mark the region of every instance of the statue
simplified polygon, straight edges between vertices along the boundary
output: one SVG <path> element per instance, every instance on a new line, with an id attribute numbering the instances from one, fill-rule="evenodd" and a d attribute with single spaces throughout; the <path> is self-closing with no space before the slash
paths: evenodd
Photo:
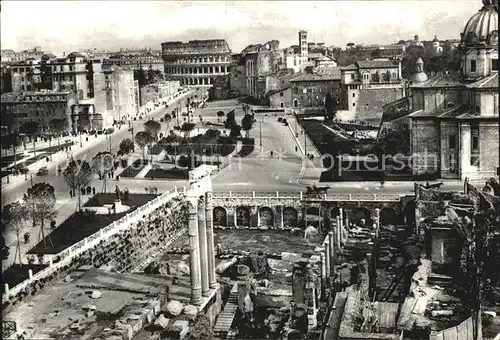
<path id="1" fill-rule="evenodd" d="M 121 193 L 118 187 L 119 186 L 116 186 L 115 191 L 115 195 L 117 200 L 121 200 Z"/>

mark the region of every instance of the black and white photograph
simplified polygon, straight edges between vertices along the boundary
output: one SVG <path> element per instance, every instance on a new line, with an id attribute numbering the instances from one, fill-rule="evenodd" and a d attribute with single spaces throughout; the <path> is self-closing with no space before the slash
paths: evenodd
<path id="1" fill-rule="evenodd" d="M 1 160 L 2 340 L 25 340 L 500 340 L 500 135 L 498 57 L 498 0 L 197 0 L 109 0 L 5 0 L 0 3 Z"/>

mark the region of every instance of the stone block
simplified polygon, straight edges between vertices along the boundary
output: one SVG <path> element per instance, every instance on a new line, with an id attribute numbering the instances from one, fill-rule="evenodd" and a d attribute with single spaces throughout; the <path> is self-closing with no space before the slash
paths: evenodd
<path id="1" fill-rule="evenodd" d="M 167 303 L 166 309 L 171 315 L 175 316 L 179 315 L 182 311 L 184 306 L 181 302 L 176 300 L 173 300 Z"/>
<path id="2" fill-rule="evenodd" d="M 170 329 L 170 331 L 171 331 L 177 334 L 181 340 L 185 338 L 185 337 L 189 331 L 189 322 L 185 320 L 176 320 Z"/>
<path id="3" fill-rule="evenodd" d="M 198 308 L 192 305 L 186 305 L 183 310 L 183 313 L 191 319 L 194 320 L 198 312 Z"/>
<path id="4" fill-rule="evenodd" d="M 164 329 L 166 329 L 168 326 L 170 319 L 165 318 L 161 313 L 160 316 L 155 320 L 154 325 L 156 325 Z"/>
<path id="5" fill-rule="evenodd" d="M 96 290 L 97 291 L 94 291 L 92 292 L 90 297 L 93 299 L 98 299 L 102 297 L 102 293 L 101 292 Z"/>

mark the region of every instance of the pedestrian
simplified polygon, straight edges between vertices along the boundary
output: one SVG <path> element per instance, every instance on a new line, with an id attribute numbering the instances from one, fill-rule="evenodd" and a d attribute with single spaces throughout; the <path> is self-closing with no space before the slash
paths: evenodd
<path id="1" fill-rule="evenodd" d="M 117 182 L 118 181 L 119 181 L 120 176 L 118 174 L 116 177 Z"/>
<path id="2" fill-rule="evenodd" d="M 111 178 L 114 178 L 114 171 L 112 171 L 111 174 Z"/>
<path id="3" fill-rule="evenodd" d="M 74 197 L 73 196 L 72 190 L 70 190 L 69 194 L 70 192 L 70 198 Z"/>
<path id="4" fill-rule="evenodd" d="M 95 195 L 96 191 L 95 187 L 93 187 L 92 190 L 93 195 Z"/>

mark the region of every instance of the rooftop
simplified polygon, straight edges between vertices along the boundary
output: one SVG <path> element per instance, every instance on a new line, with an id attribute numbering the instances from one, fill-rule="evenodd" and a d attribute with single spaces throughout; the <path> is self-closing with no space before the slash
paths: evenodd
<path id="1" fill-rule="evenodd" d="M 498 89 L 499 83 L 498 72 L 495 73 L 491 75 L 480 79 L 472 83 L 465 85 L 469 88 L 494 88 Z"/>
<path id="2" fill-rule="evenodd" d="M 360 69 L 373 68 L 396 68 L 398 67 L 398 63 L 391 60 L 367 60 L 365 61 L 359 61 L 356 63 Z"/>
<path id="3" fill-rule="evenodd" d="M 434 88 L 457 87 L 462 87 L 463 83 L 461 82 L 457 73 L 439 73 L 436 75 L 431 77 L 426 81 L 410 85 L 413 88 L 431 88 L 436 87 Z"/>
<path id="4" fill-rule="evenodd" d="M 313 81 L 336 80 L 341 80 L 341 67 L 332 67 L 330 68 L 322 68 L 314 69 L 314 72 L 311 74 L 304 74 L 289 80 L 292 82 Z"/>

